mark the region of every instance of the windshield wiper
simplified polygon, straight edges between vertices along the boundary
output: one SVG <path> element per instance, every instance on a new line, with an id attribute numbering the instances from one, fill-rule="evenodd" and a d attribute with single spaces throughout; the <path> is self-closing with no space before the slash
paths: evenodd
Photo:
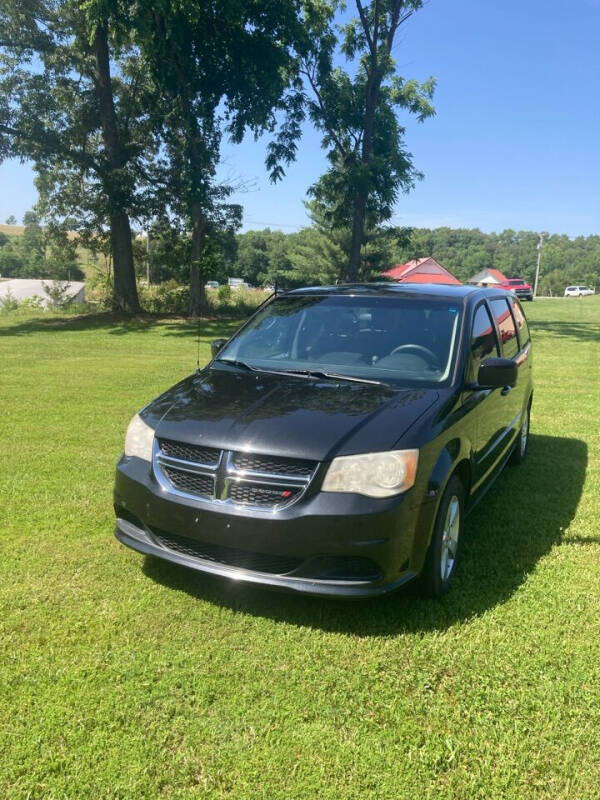
<path id="1" fill-rule="evenodd" d="M 253 372 L 260 372 L 265 371 L 251 365 L 244 361 L 240 360 L 229 359 L 221 358 L 217 358 L 213 361 L 226 364 Z"/>
<path id="2" fill-rule="evenodd" d="M 389 384 L 377 380 L 362 378 L 346 375 L 338 374 L 320 370 L 268 370 L 280 374 L 288 374 L 300 377 L 313 378 L 326 378 L 352 382 L 356 382 L 381 386 L 389 387 Z"/>
<path id="3" fill-rule="evenodd" d="M 261 368 L 251 365 L 244 361 L 231 359 L 215 358 L 214 362 L 223 363 L 253 372 L 260 372 L 273 374 L 290 375 L 304 378 L 331 379 L 389 387 L 390 385 L 381 381 L 334 373 L 318 370 L 284 369 L 277 369 Z"/>

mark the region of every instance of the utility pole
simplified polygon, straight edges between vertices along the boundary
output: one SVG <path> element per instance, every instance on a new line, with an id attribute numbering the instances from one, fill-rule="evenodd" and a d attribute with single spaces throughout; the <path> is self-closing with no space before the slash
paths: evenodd
<path id="1" fill-rule="evenodd" d="M 537 247 L 537 263 L 535 277 L 533 297 L 537 297 L 537 293 L 541 258 L 542 251 L 545 235 L 544 233 L 539 233 L 539 241 Z"/>

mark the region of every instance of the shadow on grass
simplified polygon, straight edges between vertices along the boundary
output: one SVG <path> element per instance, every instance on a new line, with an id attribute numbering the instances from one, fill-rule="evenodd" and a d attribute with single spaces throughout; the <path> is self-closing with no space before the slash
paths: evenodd
<path id="1" fill-rule="evenodd" d="M 530 321 L 530 326 L 534 334 L 537 332 L 545 333 L 563 338 L 574 338 L 583 341 L 589 341 L 591 342 L 600 341 L 600 326 L 596 323 L 585 323 L 563 322 L 554 321 L 550 322 L 540 322 Z"/>
<path id="2" fill-rule="evenodd" d="M 34 333 L 75 332 L 101 330 L 113 335 L 121 336 L 131 333 L 139 333 L 150 332 L 161 326 L 163 335 L 169 336 L 196 337 L 200 330 L 200 336 L 220 336 L 233 333 L 243 321 L 243 314 L 237 317 L 223 316 L 196 320 L 174 317 L 157 316 L 145 314 L 134 317 L 107 312 L 105 313 L 58 317 L 54 316 L 47 318 L 40 317 L 28 318 L 22 322 L 0 326 L 0 336 L 19 336 Z"/>
<path id="3" fill-rule="evenodd" d="M 171 588 L 237 611 L 287 623 L 358 636 L 392 635 L 445 629 L 457 622 L 468 620 L 507 600 L 524 582 L 540 560 L 560 539 L 576 512 L 584 483 L 587 461 L 587 447 L 584 442 L 567 438 L 532 435 L 527 461 L 518 469 L 508 468 L 466 522 L 463 556 L 452 591 L 440 601 L 420 597 L 416 588 L 409 587 L 392 595 L 361 601 L 341 601 L 279 593 L 202 574 L 155 558 L 145 557 L 144 572 L 151 579 Z"/>

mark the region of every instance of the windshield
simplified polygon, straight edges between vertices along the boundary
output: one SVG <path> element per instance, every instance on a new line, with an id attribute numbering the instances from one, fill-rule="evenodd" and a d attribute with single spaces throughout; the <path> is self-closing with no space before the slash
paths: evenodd
<path id="1" fill-rule="evenodd" d="M 308 295 L 290 295 L 276 299 L 264 307 L 218 356 L 219 362 L 243 362 L 243 366 L 273 371 L 318 372 L 401 385 L 437 385 L 449 379 L 453 355 L 456 348 L 461 305 L 446 299 L 426 298 Z"/>
<path id="2" fill-rule="evenodd" d="M 509 285 L 520 285 L 524 283 L 523 279 L 511 279 L 508 281 Z"/>

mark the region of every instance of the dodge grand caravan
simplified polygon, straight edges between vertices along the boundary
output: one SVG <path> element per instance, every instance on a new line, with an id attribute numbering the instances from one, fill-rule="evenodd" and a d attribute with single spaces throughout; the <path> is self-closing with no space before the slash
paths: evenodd
<path id="1" fill-rule="evenodd" d="M 117 539 L 132 548 L 206 573 L 313 594 L 357 597 L 382 594 L 418 577 L 425 592 L 438 597 L 450 587 L 460 553 L 464 518 L 509 460 L 518 464 L 526 455 L 533 388 L 531 346 L 526 317 L 512 292 L 464 286 L 365 284 L 301 289 L 278 295 L 263 305 L 229 341 L 214 341 L 212 361 L 144 407 L 128 426 L 124 454 L 117 465 L 114 495 Z"/>

